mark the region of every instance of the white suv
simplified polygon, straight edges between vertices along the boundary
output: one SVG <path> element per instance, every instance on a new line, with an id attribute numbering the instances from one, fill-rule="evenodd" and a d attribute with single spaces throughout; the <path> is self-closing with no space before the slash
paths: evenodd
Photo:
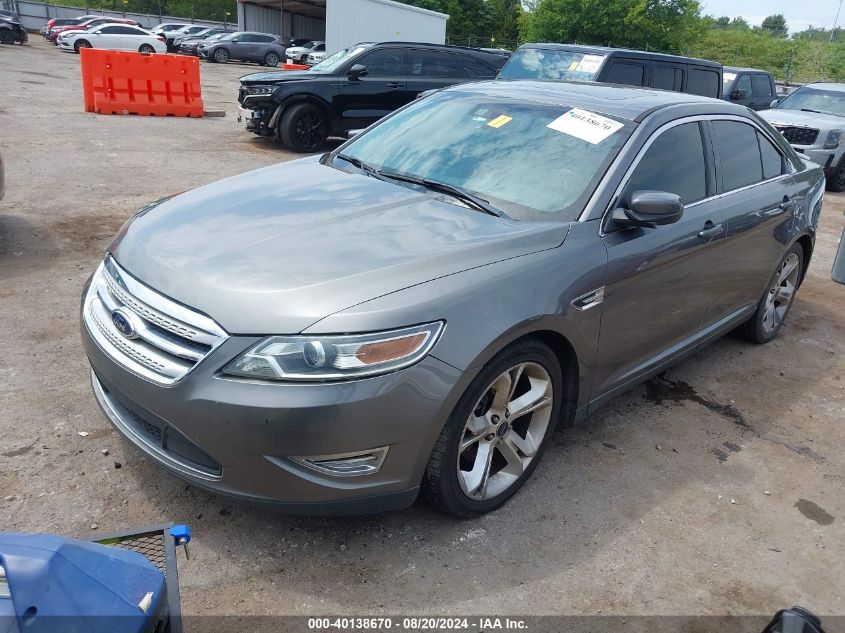
<path id="1" fill-rule="evenodd" d="M 796 151 L 824 168 L 828 189 L 835 192 L 845 191 L 845 146 L 842 139 L 845 134 L 845 84 L 827 83 L 816 83 L 803 86 L 781 101 L 774 109 L 763 111 L 759 114 L 780 131 Z"/>

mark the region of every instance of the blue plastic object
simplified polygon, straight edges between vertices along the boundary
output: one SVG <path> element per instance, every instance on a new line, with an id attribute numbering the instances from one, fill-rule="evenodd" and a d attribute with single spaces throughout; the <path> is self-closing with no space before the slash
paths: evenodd
<path id="1" fill-rule="evenodd" d="M 174 540 L 176 545 L 183 545 L 191 542 L 191 531 L 188 525 L 176 525 L 170 528 L 170 533 Z"/>
<path id="2" fill-rule="evenodd" d="M 54 536 L 0 533 L 0 563 L 5 570 L 18 627 L 22 633 L 53 633 L 57 631 L 73 631 L 77 633 L 147 633 L 155 626 L 159 610 L 166 607 L 165 577 L 155 566 L 138 553 L 118 548 Z M 8 621 L 0 622 L 0 629 L 14 631 L 14 627 Z"/>

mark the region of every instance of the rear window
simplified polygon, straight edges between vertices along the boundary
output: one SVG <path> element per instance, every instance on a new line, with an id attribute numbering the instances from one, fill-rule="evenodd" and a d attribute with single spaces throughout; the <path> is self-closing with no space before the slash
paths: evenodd
<path id="1" fill-rule="evenodd" d="M 519 49 L 507 62 L 499 73 L 499 78 L 504 79 L 571 80 L 591 81 L 595 79 L 607 55 L 591 54 L 575 51 L 544 49 Z"/>

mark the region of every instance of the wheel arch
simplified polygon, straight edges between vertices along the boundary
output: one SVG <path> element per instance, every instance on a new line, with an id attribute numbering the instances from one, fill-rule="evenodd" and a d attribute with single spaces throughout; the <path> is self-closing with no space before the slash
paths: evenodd
<path id="1" fill-rule="evenodd" d="M 814 239 L 808 234 L 803 232 L 792 244 L 798 244 L 802 247 L 803 253 L 803 266 L 802 268 L 800 282 L 803 282 L 811 260 L 814 248 Z"/>
<path id="2" fill-rule="evenodd" d="M 329 128 L 333 131 L 335 130 L 334 122 L 329 104 L 324 100 L 316 95 L 308 94 L 296 94 L 291 96 L 282 102 L 274 115 L 273 127 L 275 136 L 278 138 L 280 134 L 281 122 L 285 113 L 290 107 L 303 103 L 308 103 L 317 107 L 321 110 L 329 124 Z"/>

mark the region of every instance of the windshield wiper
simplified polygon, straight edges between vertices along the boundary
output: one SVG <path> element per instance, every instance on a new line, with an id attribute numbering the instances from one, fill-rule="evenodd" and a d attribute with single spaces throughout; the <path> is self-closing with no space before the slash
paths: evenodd
<path id="1" fill-rule="evenodd" d="M 381 180 L 385 180 L 375 168 L 355 157 L 354 157 L 342 153 L 334 155 L 334 158 L 339 158 L 351 164 L 358 169 L 368 175 Z"/>
<path id="2" fill-rule="evenodd" d="M 809 112 L 814 113 L 822 113 L 822 112 L 817 110 L 805 108 L 801 108 L 801 111 Z"/>
<path id="3" fill-rule="evenodd" d="M 422 178 L 396 172 L 386 171 L 377 171 L 378 175 L 394 180 L 406 182 L 444 193 L 465 203 L 470 206 L 487 214 L 502 218 L 509 218 L 504 212 L 492 205 L 487 201 L 458 187 L 434 180 Z"/>

